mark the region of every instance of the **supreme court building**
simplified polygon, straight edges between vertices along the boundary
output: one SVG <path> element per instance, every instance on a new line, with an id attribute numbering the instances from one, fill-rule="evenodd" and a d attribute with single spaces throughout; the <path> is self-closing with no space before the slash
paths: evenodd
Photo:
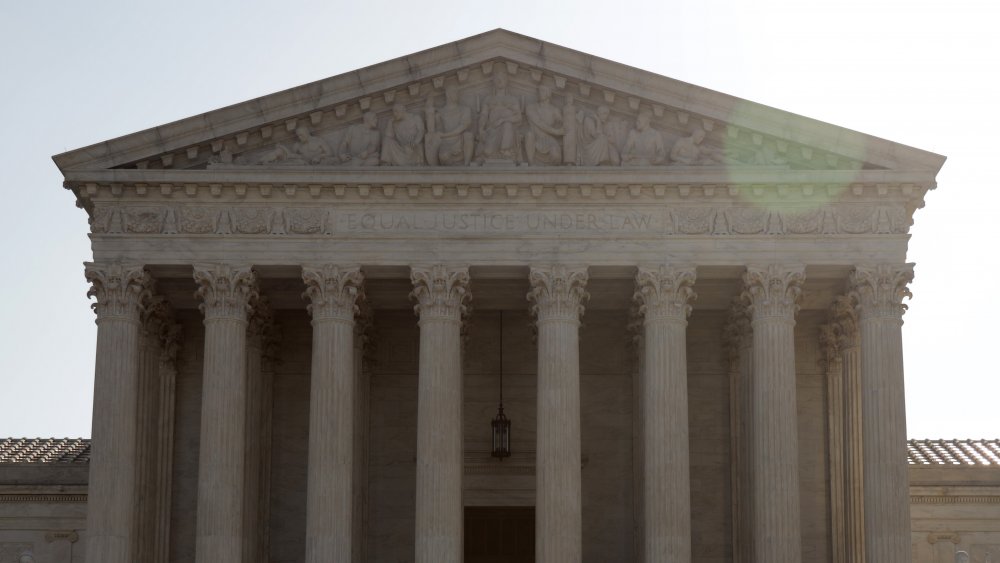
<path id="1" fill-rule="evenodd" d="M 836 563 L 911 563 L 901 324 L 914 267 L 905 260 L 910 226 L 945 157 L 759 105 L 500 29 L 54 157 L 76 202 L 90 217 L 93 261 L 85 265 L 99 325 L 86 540 L 87 563 L 245 562 Z M 510 423 L 509 448 L 493 438 L 502 393 L 503 413 Z"/>

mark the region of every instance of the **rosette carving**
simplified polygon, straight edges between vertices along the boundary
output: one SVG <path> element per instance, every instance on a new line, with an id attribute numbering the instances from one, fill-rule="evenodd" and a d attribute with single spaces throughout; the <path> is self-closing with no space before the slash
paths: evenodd
<path id="1" fill-rule="evenodd" d="M 527 297 L 532 304 L 531 310 L 539 322 L 549 320 L 561 320 L 578 322 L 584 311 L 583 301 L 589 298 L 589 294 L 585 290 L 589 277 L 586 267 L 571 267 L 564 265 L 554 265 L 546 267 L 532 267 L 529 274 L 530 290 Z"/>
<path id="2" fill-rule="evenodd" d="M 95 297 L 97 302 L 91 305 L 97 315 L 98 321 L 109 318 L 123 318 L 140 323 L 140 316 L 152 293 L 153 280 L 142 265 L 131 265 L 118 263 L 108 264 L 99 264 L 87 262 L 85 266 L 85 276 L 91 286 L 87 293 L 88 298 Z"/>
<path id="3" fill-rule="evenodd" d="M 698 297 L 692 288 L 696 278 L 695 267 L 675 267 L 661 265 L 656 269 L 640 267 L 636 275 L 636 290 L 632 299 L 639 305 L 639 314 L 643 316 L 646 322 L 664 318 L 685 321 L 692 310 L 691 302 Z"/>
<path id="4" fill-rule="evenodd" d="M 851 296 L 854 300 L 860 318 L 886 318 L 901 319 L 907 307 L 902 301 L 906 297 L 913 297 L 907 286 L 914 279 L 913 263 L 898 265 L 884 264 L 856 267 L 849 279 Z"/>
<path id="5" fill-rule="evenodd" d="M 250 266 L 237 266 L 222 264 L 201 264 L 194 266 L 194 278 L 199 287 L 194 295 L 202 301 L 199 307 L 208 319 L 218 319 L 227 318 L 246 321 L 252 310 L 252 303 L 258 296 L 256 277 Z"/>
<path id="6" fill-rule="evenodd" d="M 411 281 L 414 287 L 409 297 L 419 303 L 413 308 L 421 319 L 433 317 L 458 320 L 467 312 L 467 301 L 471 298 L 469 291 L 470 277 L 468 267 L 451 267 L 441 264 L 430 266 L 411 266 Z"/>
<path id="7" fill-rule="evenodd" d="M 771 264 L 766 266 L 748 266 L 744 276 L 745 289 L 743 294 L 749 303 L 748 309 L 754 321 L 769 318 L 792 320 L 799 309 L 798 302 L 801 292 L 801 287 L 805 279 L 804 265 L 791 265 Z"/>
<path id="8" fill-rule="evenodd" d="M 307 289 L 301 296 L 309 299 L 310 303 L 307 308 L 314 320 L 329 320 L 334 319 L 353 322 L 354 317 L 359 311 L 358 300 L 363 297 L 363 286 L 364 276 L 359 266 L 345 267 L 329 264 L 316 266 L 302 266 L 302 277 Z"/>

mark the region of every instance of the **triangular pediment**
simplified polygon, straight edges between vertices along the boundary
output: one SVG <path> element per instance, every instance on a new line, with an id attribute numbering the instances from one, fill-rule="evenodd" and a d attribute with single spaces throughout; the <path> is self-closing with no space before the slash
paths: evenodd
<path id="1" fill-rule="evenodd" d="M 558 166 L 773 167 L 797 170 L 937 170 L 945 160 L 941 156 L 757 104 L 503 30 L 494 31 L 56 156 L 55 161 L 62 171 L 119 168 L 162 169 L 303 168 L 331 169 L 360 166 Z"/>

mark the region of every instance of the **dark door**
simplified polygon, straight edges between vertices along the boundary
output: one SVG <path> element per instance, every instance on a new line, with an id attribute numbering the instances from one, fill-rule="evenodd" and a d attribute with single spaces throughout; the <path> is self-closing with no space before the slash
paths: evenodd
<path id="1" fill-rule="evenodd" d="M 534 563 L 534 507 L 465 507 L 465 563 Z"/>

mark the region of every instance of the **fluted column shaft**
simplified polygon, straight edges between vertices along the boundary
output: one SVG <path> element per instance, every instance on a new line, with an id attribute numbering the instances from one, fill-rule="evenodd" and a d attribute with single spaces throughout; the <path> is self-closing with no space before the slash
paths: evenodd
<path id="1" fill-rule="evenodd" d="M 416 491 L 415 563 L 459 563 L 463 557 L 463 530 L 464 522 L 462 489 L 463 477 L 462 411 L 463 389 L 461 355 L 461 319 L 468 293 L 469 274 L 467 267 L 428 266 L 411 268 L 411 278 L 414 288 L 412 295 L 418 303 L 415 309 L 419 317 L 420 336 L 418 388 Z"/>
<path id="2" fill-rule="evenodd" d="M 865 563 L 864 532 L 863 455 L 861 377 L 861 355 L 857 333 L 844 346 L 842 352 L 842 374 L 844 389 L 844 406 L 845 476 L 845 522 L 846 548 L 845 555 L 847 563 Z"/>
<path id="3" fill-rule="evenodd" d="M 830 518 L 832 563 L 846 563 L 846 554 L 847 540 L 845 503 L 846 497 L 844 419 L 844 389 L 842 359 L 836 326 L 832 324 L 821 328 L 820 344 L 825 346 L 824 358 L 827 388 L 827 412 L 830 502 Z"/>
<path id="4" fill-rule="evenodd" d="M 821 334 L 827 346 L 828 375 L 831 379 L 830 400 L 831 414 L 835 415 L 830 422 L 831 493 L 834 506 L 834 546 L 839 552 L 835 554 L 835 562 L 865 563 L 864 551 L 863 486 L 861 403 L 861 364 L 857 314 L 855 301 L 850 295 L 837 297 L 831 311 L 831 322 Z"/>
<path id="5" fill-rule="evenodd" d="M 196 563 L 242 563 L 245 537 L 243 513 L 245 477 L 247 372 L 246 367 L 248 317 L 251 311 L 250 301 L 256 296 L 255 276 L 249 267 L 236 267 L 224 265 L 195 265 L 194 277 L 199 286 L 197 294 L 202 300 L 205 329 L 204 365 L 201 418 L 196 539 Z"/>
<path id="6" fill-rule="evenodd" d="M 797 563 L 801 561 L 796 384 L 794 337 L 795 314 L 804 274 L 803 267 L 770 265 L 766 267 L 748 267 L 745 277 L 752 321 L 753 339 L 753 378 L 750 392 L 752 400 L 749 452 L 752 461 L 751 484 L 753 503 L 751 524 L 754 538 L 754 563 Z"/>
<path id="7" fill-rule="evenodd" d="M 173 464 L 173 460 L 176 384 L 176 360 L 181 344 L 181 325 L 172 322 L 172 317 L 170 322 L 164 327 L 162 345 L 160 350 L 159 367 L 160 385 L 158 409 L 159 427 L 155 493 L 156 497 L 157 516 L 155 520 L 154 555 L 151 563 L 166 563 L 169 557 Z"/>
<path id="8" fill-rule="evenodd" d="M 354 456 L 355 366 L 354 353 L 354 315 L 363 277 L 358 267 L 344 268 L 327 265 L 302 268 L 313 326 L 306 542 L 306 563 L 350 562 L 352 557 L 352 519 Z"/>
<path id="9" fill-rule="evenodd" d="M 172 412 L 165 412 L 166 407 L 164 394 L 172 392 L 172 365 L 164 365 L 172 360 L 166 346 L 176 347 L 176 342 L 169 342 L 176 334 L 177 328 L 172 322 L 172 311 L 163 296 L 152 296 L 142 315 L 142 332 L 140 357 L 139 394 L 139 422 L 137 442 L 138 467 L 137 480 L 140 513 L 137 520 L 137 532 L 134 539 L 134 554 L 137 559 L 151 563 L 165 562 L 168 554 L 161 529 L 170 527 L 166 521 L 169 516 L 168 500 L 160 494 L 160 487 L 169 487 L 169 482 L 163 481 L 163 469 L 165 451 L 164 442 L 171 437 L 171 430 L 166 427 L 168 423 L 172 425 Z"/>
<path id="10" fill-rule="evenodd" d="M 102 265 L 86 263 L 85 275 L 92 286 L 87 295 L 98 298 L 95 306 L 98 328 L 95 370 L 94 413 L 92 425 L 92 453 L 89 477 L 87 531 L 87 560 L 108 563 L 132 563 L 134 556 L 132 551 L 138 512 L 136 481 L 139 371 L 141 330 L 140 314 L 149 293 L 150 278 L 141 266 L 117 264 Z"/>
<path id="11" fill-rule="evenodd" d="M 644 452 L 644 563 L 689 563 L 691 559 L 691 524 L 686 340 L 687 318 L 691 310 L 689 303 L 694 297 L 692 286 L 695 280 L 695 269 L 662 266 L 656 269 L 640 268 L 636 278 L 637 289 L 635 297 L 644 318 L 644 402 L 643 406 Z"/>
<path id="12" fill-rule="evenodd" d="M 266 469 L 269 464 L 269 441 L 266 435 L 268 429 L 262 425 L 269 420 L 271 395 L 270 384 L 263 369 L 265 341 L 270 339 L 274 326 L 273 317 L 267 298 L 262 296 L 253 303 L 254 311 L 249 320 L 247 335 L 247 365 L 246 449 L 243 517 L 244 521 L 244 563 L 264 563 L 269 559 L 265 550 L 267 521 L 261 518 L 269 499 L 261 494 L 265 489 Z"/>
<path id="13" fill-rule="evenodd" d="M 529 294 L 537 319 L 538 341 L 536 481 L 536 562 L 541 563 L 568 563 L 582 561 L 582 507 L 579 328 L 588 276 L 586 268 L 573 268 L 557 265 L 549 267 L 532 267 L 530 273 L 531 290 Z"/>
<path id="14" fill-rule="evenodd" d="M 752 370 L 752 333 L 746 299 L 736 297 L 724 335 L 730 356 L 731 460 L 733 539 L 733 557 L 735 563 L 750 563 L 752 554 L 752 531 L 750 527 L 752 500 L 750 491 L 752 467 L 749 454 L 749 436 L 750 415 L 753 406 L 750 394 Z"/>
<path id="15" fill-rule="evenodd" d="M 911 557 L 908 475 L 905 452 L 906 444 L 906 427 L 901 329 L 904 309 L 903 297 L 910 295 L 906 285 L 913 279 L 912 264 L 898 265 L 859 266 L 851 275 L 852 293 L 858 305 L 860 339 L 863 452 L 864 528 L 867 561 L 874 563 L 910 563 Z"/>
<path id="16" fill-rule="evenodd" d="M 370 429 L 370 395 L 369 364 L 367 358 L 371 350 L 370 332 L 373 324 L 372 310 L 365 302 L 361 302 L 356 317 L 354 339 L 355 405 L 354 412 L 355 425 L 354 442 L 354 479 L 353 518 L 352 534 L 354 545 L 352 560 L 355 563 L 366 563 L 368 559 L 367 541 L 368 519 L 368 480 Z"/>
<path id="17" fill-rule="evenodd" d="M 148 312 L 154 305 L 148 308 L 143 317 L 143 327 L 141 335 L 138 398 L 137 459 L 137 480 L 139 507 L 139 513 L 137 517 L 133 551 L 137 559 L 152 562 L 157 555 L 155 538 L 158 513 L 156 489 L 157 485 L 156 476 L 158 466 L 159 440 L 160 346 L 160 332 L 161 320 Z M 162 298 L 153 297 L 157 301 Z"/>

